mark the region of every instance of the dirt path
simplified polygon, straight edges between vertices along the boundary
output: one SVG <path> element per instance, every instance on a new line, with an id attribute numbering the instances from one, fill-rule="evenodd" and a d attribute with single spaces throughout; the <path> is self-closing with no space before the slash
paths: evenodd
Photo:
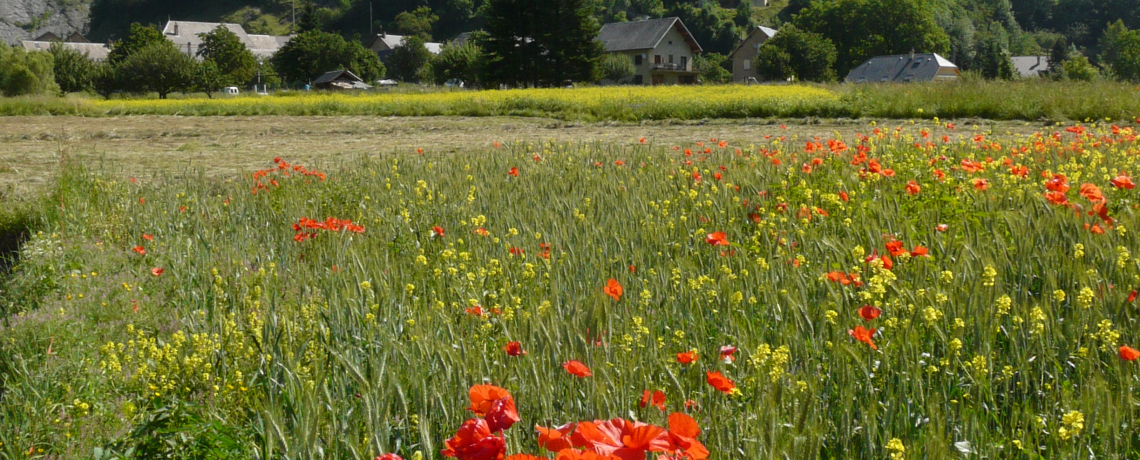
<path id="1" fill-rule="evenodd" d="M 831 138 L 837 133 L 845 137 L 870 130 L 868 121 L 830 121 L 814 124 L 790 120 L 785 130 L 775 121 L 720 120 L 705 122 L 638 124 L 577 124 L 548 119 L 497 117 L 478 118 L 448 117 L 393 118 L 371 117 L 209 117 L 141 116 L 107 118 L 46 117 L 0 117 L 0 196 L 27 197 L 44 188 L 58 171 L 61 154 L 115 174 L 143 177 L 159 172 L 189 172 L 203 169 L 210 175 L 235 175 L 265 166 L 276 155 L 307 164 L 333 162 L 347 156 L 409 152 L 421 147 L 427 152 L 457 152 L 485 148 L 495 142 L 540 141 L 634 143 L 642 136 L 661 146 L 718 138 L 741 146 L 761 141 L 765 134 Z M 1018 123 L 994 124 L 995 132 L 1038 130 L 1041 126 Z"/>

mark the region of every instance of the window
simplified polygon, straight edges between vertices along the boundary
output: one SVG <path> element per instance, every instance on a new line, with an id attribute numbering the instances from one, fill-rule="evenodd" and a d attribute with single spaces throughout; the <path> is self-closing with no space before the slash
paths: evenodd
<path id="1" fill-rule="evenodd" d="M 661 64 L 661 56 L 659 55 L 655 55 L 654 58 L 654 64 Z"/>
<path id="2" fill-rule="evenodd" d="M 642 65 L 643 58 L 641 54 L 638 54 L 634 56 L 634 64 L 638 66 Z"/>
<path id="3" fill-rule="evenodd" d="M 680 59 L 680 64 L 682 69 L 687 70 L 687 62 L 688 60 L 687 56 L 681 56 Z"/>
<path id="4" fill-rule="evenodd" d="M 643 76 L 641 75 L 635 75 L 633 80 L 634 84 L 638 85 L 642 85 L 643 83 Z"/>
<path id="5" fill-rule="evenodd" d="M 750 60 L 747 60 L 747 59 L 743 61 L 743 70 L 750 70 Z"/>
<path id="6" fill-rule="evenodd" d="M 668 63 L 671 64 L 674 62 L 674 55 L 668 55 Z"/>

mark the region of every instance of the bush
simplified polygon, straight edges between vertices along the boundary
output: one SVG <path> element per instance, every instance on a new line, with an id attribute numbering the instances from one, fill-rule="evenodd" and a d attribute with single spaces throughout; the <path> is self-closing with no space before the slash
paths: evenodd
<path id="1" fill-rule="evenodd" d="M 700 73 L 702 81 L 707 84 L 715 84 L 728 83 L 732 81 L 732 72 L 724 67 L 730 63 L 726 55 L 715 53 L 708 53 L 703 55 L 697 55 L 693 61 L 694 69 Z"/>
<path id="2" fill-rule="evenodd" d="M 1098 70 L 1089 62 L 1088 58 L 1081 54 L 1077 54 L 1072 57 L 1063 63 L 1064 77 L 1071 80 L 1088 82 L 1096 80 L 1099 76 Z"/>
<path id="3" fill-rule="evenodd" d="M 426 48 L 423 38 L 416 36 L 406 36 L 402 45 L 396 48 L 388 58 L 388 65 L 391 69 L 391 76 L 405 82 L 418 83 L 428 79 L 431 74 L 430 65 L 433 56 Z"/>
<path id="4" fill-rule="evenodd" d="M 315 30 L 311 30 L 295 36 L 272 57 L 271 61 L 279 76 L 283 81 L 293 84 L 302 85 L 331 70 L 346 69 L 368 82 L 384 77 L 385 69 L 376 54 L 357 42 L 347 42 L 342 36 Z"/>
<path id="5" fill-rule="evenodd" d="M 54 62 L 51 54 L 42 52 L 28 53 L 23 48 L 0 45 L 0 91 L 5 96 L 14 96 L 38 94 L 58 91 L 58 87 L 55 82 L 53 72 Z"/>
<path id="6" fill-rule="evenodd" d="M 482 61 L 482 50 L 472 39 L 460 46 L 449 45 L 445 47 L 440 54 L 434 57 L 431 64 L 432 73 L 436 84 L 443 84 L 450 80 L 454 79 L 464 82 L 466 87 L 478 86 L 479 67 Z"/>
<path id="7" fill-rule="evenodd" d="M 830 40 L 819 34 L 800 29 L 791 23 L 780 29 L 775 36 L 764 43 L 754 61 L 754 65 L 761 77 L 766 80 L 785 80 L 791 78 L 802 81 L 827 82 L 833 81 L 837 78 L 833 68 L 837 57 L 836 47 Z"/>
<path id="8" fill-rule="evenodd" d="M 53 58 L 53 73 L 62 93 L 82 92 L 92 89 L 92 80 L 95 64 L 86 54 L 65 46 L 61 43 L 51 43 L 50 52 Z"/>
<path id="9" fill-rule="evenodd" d="M 181 52 L 169 43 L 153 43 L 128 56 L 120 65 L 121 76 L 125 77 L 124 81 L 127 85 L 127 89 L 133 92 L 157 92 L 160 99 L 165 99 L 171 92 L 184 92 L 192 85 L 195 63 L 192 58 Z"/>
<path id="10" fill-rule="evenodd" d="M 601 78 L 609 80 L 615 83 L 621 83 L 621 80 L 632 76 L 636 73 L 636 69 L 631 58 L 628 55 L 617 53 L 604 54 L 599 63 Z"/>

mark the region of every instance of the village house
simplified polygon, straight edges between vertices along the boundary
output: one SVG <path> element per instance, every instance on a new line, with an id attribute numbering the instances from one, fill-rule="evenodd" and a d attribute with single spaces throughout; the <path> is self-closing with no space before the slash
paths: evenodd
<path id="1" fill-rule="evenodd" d="M 729 55 L 732 64 L 733 82 L 744 83 L 761 79 L 753 62 L 763 44 L 778 32 L 774 29 L 757 25 Z"/>
<path id="2" fill-rule="evenodd" d="M 367 84 L 359 77 L 347 70 L 342 69 L 340 70 L 330 71 L 323 74 L 312 82 L 312 86 L 317 89 L 332 90 L 364 90 L 371 89 L 371 86 Z"/>
<path id="3" fill-rule="evenodd" d="M 383 60 L 397 48 L 403 45 L 405 36 L 401 35 L 386 34 L 382 32 L 376 36 L 367 47 L 374 52 Z M 424 46 L 431 54 L 436 55 L 440 54 L 443 46 L 441 43 L 429 42 L 425 42 Z"/>
<path id="4" fill-rule="evenodd" d="M 293 37 L 289 36 L 280 36 L 248 34 L 241 25 L 224 23 L 213 23 L 182 21 L 168 21 L 163 30 L 163 35 L 181 50 L 191 56 L 196 56 L 202 42 L 201 35 L 209 33 L 218 27 L 223 26 L 238 37 L 242 44 L 254 54 L 258 59 L 268 59 Z"/>
<path id="5" fill-rule="evenodd" d="M 847 76 L 845 81 L 851 83 L 875 83 L 892 82 L 896 83 L 942 81 L 950 81 L 957 80 L 959 75 L 958 67 L 943 57 L 935 53 L 912 53 L 908 55 L 875 56 L 852 70 Z"/>
<path id="6" fill-rule="evenodd" d="M 696 84 L 698 73 L 693 66 L 693 59 L 702 49 L 678 17 L 606 24 L 601 27 L 598 39 L 603 45 L 605 53 L 618 53 L 630 56 L 636 69 L 633 76 L 616 83 L 630 83 L 638 85 L 687 84 Z"/>
<path id="7" fill-rule="evenodd" d="M 1041 76 L 1049 71 L 1050 67 L 1048 56 L 1013 56 L 1011 59 L 1014 67 L 1021 78 L 1031 78 Z"/>
<path id="8" fill-rule="evenodd" d="M 106 59 L 110 51 L 109 47 L 102 43 L 92 43 L 78 32 L 74 32 L 65 39 L 61 39 L 55 34 L 48 32 L 33 40 L 24 40 L 20 42 L 26 51 L 49 51 L 52 43 L 61 43 L 65 48 L 69 48 L 85 54 L 91 59 L 95 61 L 102 61 Z"/>

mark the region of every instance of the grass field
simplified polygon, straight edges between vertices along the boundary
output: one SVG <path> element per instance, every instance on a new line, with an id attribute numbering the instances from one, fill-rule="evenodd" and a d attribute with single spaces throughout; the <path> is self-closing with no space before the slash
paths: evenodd
<path id="1" fill-rule="evenodd" d="M 638 121 L 778 118 L 782 117 L 926 119 L 977 118 L 1000 120 L 1057 121 L 1061 120 L 1094 121 L 1134 119 L 1140 111 L 1140 89 L 1128 84 L 1106 82 L 1090 83 L 1035 80 L 996 82 L 966 80 L 957 82 L 892 85 L 834 85 L 635 87 L 590 87 L 571 89 L 528 89 L 497 91 L 442 91 L 347 94 L 311 93 L 284 93 L 267 97 L 249 96 L 209 99 L 199 96 L 162 100 L 145 98 L 104 100 L 78 97 L 60 98 L 0 99 L 0 115 L 70 115 L 93 116 L 148 115 L 231 116 L 287 115 L 422 116 L 512 116 L 545 117 L 576 121 Z"/>
<path id="2" fill-rule="evenodd" d="M 3 287 L 0 347 L 0 458 L 367 458 L 394 452 L 406 458 L 439 458 L 464 421 L 482 415 L 500 426 L 511 410 L 468 411 L 470 386 L 490 383 L 510 391 L 520 422 L 478 440 L 512 454 L 543 454 L 535 428 L 597 420 L 616 440 L 579 425 L 574 445 L 630 458 L 681 444 L 673 412 L 692 415 L 712 458 L 1132 458 L 1140 457 L 1140 383 L 1138 318 L 1137 197 L 1127 174 L 1140 170 L 1135 125 L 1090 124 L 1049 127 L 880 122 L 813 128 L 768 125 L 587 127 L 597 138 L 569 129 L 551 142 L 533 136 L 436 148 L 429 140 L 300 162 L 262 145 L 260 166 L 239 169 L 240 159 L 207 175 L 156 162 L 145 176 L 118 173 L 71 151 L 87 141 L 60 135 L 60 153 L 39 199 L 5 209 L 4 235 L 31 230 Z M 296 137 L 315 136 L 308 153 L 330 140 L 336 121 L 312 120 Z M 143 149 L 152 126 L 127 123 L 125 147 Z M 641 402 L 645 391 L 662 393 L 661 409 Z M 570 361 L 581 361 L 593 375 L 578 378 Z M 670 428 L 635 427 L 615 417 Z M 158 135 L 157 146 L 178 143 Z"/>

